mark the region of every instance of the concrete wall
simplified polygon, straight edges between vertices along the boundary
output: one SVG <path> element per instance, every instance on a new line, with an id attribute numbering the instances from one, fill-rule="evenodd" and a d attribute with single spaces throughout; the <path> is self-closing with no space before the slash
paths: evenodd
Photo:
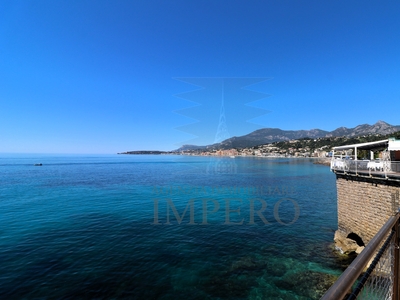
<path id="1" fill-rule="evenodd" d="M 389 217 L 395 214 L 399 207 L 400 182 L 394 181 L 389 181 L 385 179 L 376 179 L 359 177 L 347 175 L 336 174 L 337 178 L 338 216 L 338 229 L 337 233 L 345 237 L 350 233 L 354 233 L 361 237 L 365 245 L 372 239 Z"/>

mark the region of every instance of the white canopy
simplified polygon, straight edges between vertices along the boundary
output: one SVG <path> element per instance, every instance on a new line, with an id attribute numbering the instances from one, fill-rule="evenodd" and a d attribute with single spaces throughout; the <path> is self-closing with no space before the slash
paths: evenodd
<path id="1" fill-rule="evenodd" d="M 389 143 L 388 150 L 391 151 L 400 151 L 400 140 L 397 140 L 393 138 L 394 139 L 390 138 L 392 139 L 389 139 Z"/>
<path id="2" fill-rule="evenodd" d="M 387 138 L 386 140 L 376 141 L 374 142 L 362 143 L 350 145 L 345 145 L 332 148 L 336 151 L 351 149 L 370 150 L 378 149 L 382 148 L 386 148 L 389 142 L 390 142 Z"/>

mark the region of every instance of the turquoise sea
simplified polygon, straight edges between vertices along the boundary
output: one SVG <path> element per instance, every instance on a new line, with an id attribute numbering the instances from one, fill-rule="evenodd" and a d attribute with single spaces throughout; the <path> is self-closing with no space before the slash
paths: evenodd
<path id="1" fill-rule="evenodd" d="M 0 299 L 319 299 L 322 294 L 342 271 L 343 267 L 331 248 L 337 217 L 335 177 L 326 166 L 318 165 L 307 159 L 218 158 L 182 156 L 88 155 L 0 155 Z"/>

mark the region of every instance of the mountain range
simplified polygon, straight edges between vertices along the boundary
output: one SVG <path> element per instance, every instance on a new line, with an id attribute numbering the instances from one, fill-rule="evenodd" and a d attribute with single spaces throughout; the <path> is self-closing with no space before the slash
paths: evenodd
<path id="1" fill-rule="evenodd" d="M 332 131 L 325 131 L 320 129 L 302 130 L 284 130 L 277 128 L 263 128 L 242 136 L 229 138 L 219 143 L 204 146 L 188 145 L 184 145 L 175 151 L 181 151 L 201 149 L 220 149 L 243 148 L 272 143 L 274 142 L 285 141 L 303 138 L 344 137 L 342 136 L 351 137 L 379 134 L 384 135 L 400 131 L 400 125 L 391 125 L 383 121 L 379 121 L 373 125 L 365 124 L 359 125 L 353 128 L 340 127 Z"/>

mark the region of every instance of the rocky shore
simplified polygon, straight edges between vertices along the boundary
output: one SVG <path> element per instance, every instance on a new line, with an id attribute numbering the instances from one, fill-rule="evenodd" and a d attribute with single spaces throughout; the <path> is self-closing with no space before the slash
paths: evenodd
<path id="1" fill-rule="evenodd" d="M 326 166 L 330 166 L 331 158 L 329 157 L 325 157 L 327 158 L 317 158 L 314 163 L 317 164 L 325 165 Z"/>

